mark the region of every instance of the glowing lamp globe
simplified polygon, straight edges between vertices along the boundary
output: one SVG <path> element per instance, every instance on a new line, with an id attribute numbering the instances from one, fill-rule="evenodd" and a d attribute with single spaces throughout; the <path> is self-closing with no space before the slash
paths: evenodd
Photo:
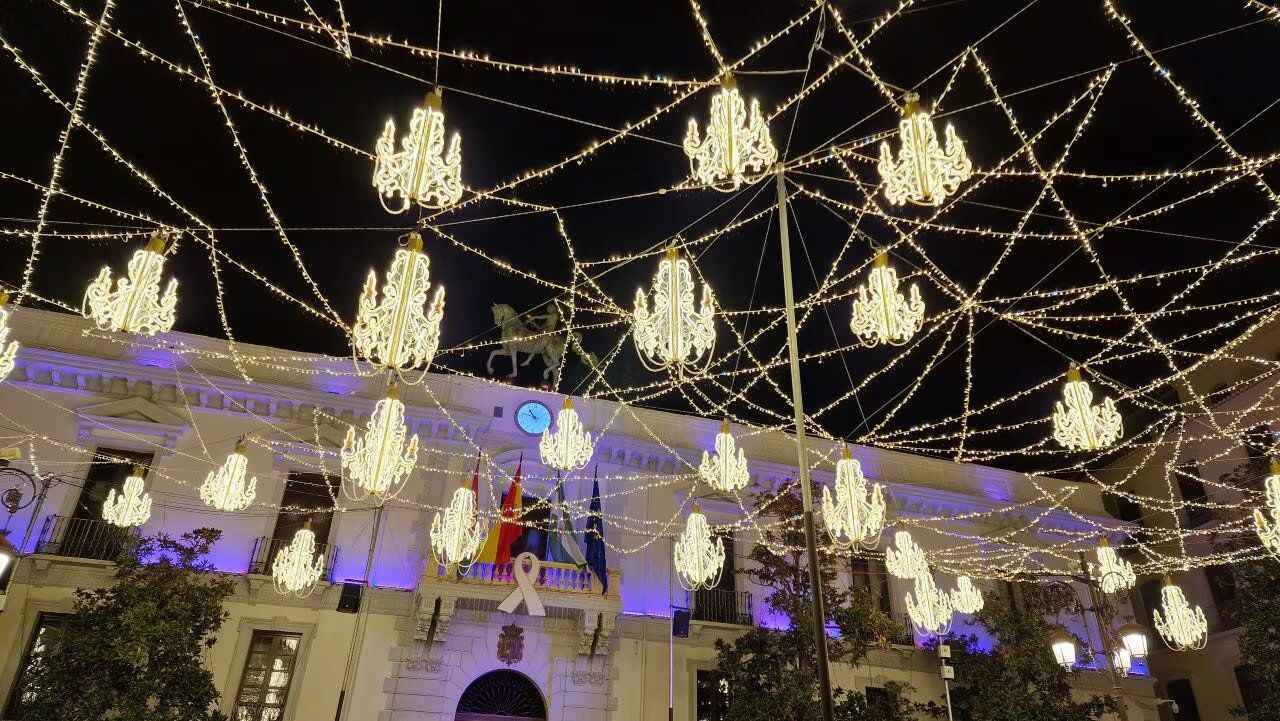
<path id="1" fill-rule="evenodd" d="M 1075 638 L 1065 631 L 1060 629 L 1050 637 L 1050 646 L 1057 663 L 1068 671 L 1074 667 L 1077 653 Z"/>

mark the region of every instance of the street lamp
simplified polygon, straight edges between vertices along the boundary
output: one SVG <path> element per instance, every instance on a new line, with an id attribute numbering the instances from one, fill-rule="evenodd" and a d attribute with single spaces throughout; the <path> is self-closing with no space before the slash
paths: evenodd
<path id="1" fill-rule="evenodd" d="M 1064 630 L 1059 628 L 1050 638 L 1050 646 L 1056 661 L 1065 670 L 1069 671 L 1075 666 L 1077 651 L 1075 638 Z"/>
<path id="2" fill-rule="evenodd" d="M 1148 654 L 1148 640 L 1145 627 L 1132 622 L 1130 622 L 1119 628 L 1116 634 L 1125 648 L 1133 659 L 1145 659 Z"/>

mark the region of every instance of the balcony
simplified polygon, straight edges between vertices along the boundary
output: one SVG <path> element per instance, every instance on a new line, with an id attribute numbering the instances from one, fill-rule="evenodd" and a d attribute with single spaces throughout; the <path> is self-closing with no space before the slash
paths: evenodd
<path id="1" fill-rule="evenodd" d="M 617 598 L 619 594 L 618 571 L 609 570 L 609 585 L 607 594 L 602 594 L 603 588 L 593 571 L 589 568 L 580 569 L 573 565 L 543 561 L 534 585 L 540 593 L 548 592 Z M 502 587 L 508 591 L 517 584 L 513 561 L 503 564 L 475 563 L 460 575 L 456 575 L 456 581 L 465 586 Z M 449 581 L 457 574 L 446 572 L 446 568 L 438 563 L 428 569 L 427 578 Z"/>
<path id="2" fill-rule="evenodd" d="M 45 518 L 34 553 L 114 562 L 124 548 L 128 540 L 137 536 L 136 528 L 121 528 L 99 519 L 70 517 L 51 515 Z"/>
<path id="3" fill-rule="evenodd" d="M 272 564 L 278 552 L 286 548 L 291 541 L 287 539 L 280 539 L 268 537 L 260 537 L 255 540 L 247 573 L 253 575 L 270 575 L 272 571 Z M 332 582 L 332 575 L 338 552 L 337 547 L 331 544 L 316 543 L 316 555 L 325 559 L 322 579 Z"/>
<path id="4" fill-rule="evenodd" d="M 726 624 L 750 626 L 754 625 L 752 609 L 752 598 L 750 592 L 727 590 L 703 590 L 690 594 L 689 601 L 693 620 Z"/>

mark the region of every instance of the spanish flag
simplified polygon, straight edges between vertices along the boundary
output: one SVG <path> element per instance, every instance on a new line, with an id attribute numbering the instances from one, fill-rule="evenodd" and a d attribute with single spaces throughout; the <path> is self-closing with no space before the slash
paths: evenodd
<path id="1" fill-rule="evenodd" d="M 523 534 L 523 528 L 518 521 L 522 507 L 521 470 L 522 460 L 521 460 L 509 489 L 504 498 L 500 518 L 491 530 L 477 558 L 477 562 L 496 565 L 505 564 L 511 561 L 510 546 Z"/>

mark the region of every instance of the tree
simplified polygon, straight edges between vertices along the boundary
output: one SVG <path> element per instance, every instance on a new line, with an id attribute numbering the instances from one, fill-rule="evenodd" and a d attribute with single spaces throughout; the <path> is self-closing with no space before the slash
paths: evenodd
<path id="1" fill-rule="evenodd" d="M 728 717 L 738 721 L 808 721 L 821 718 L 818 694 L 816 655 L 804 537 L 800 521 L 801 501 L 795 491 L 781 494 L 756 494 L 754 501 L 762 513 L 784 522 L 764 530 L 750 557 L 754 564 L 738 572 L 766 590 L 765 606 L 788 621 L 785 629 L 754 628 L 731 642 L 717 641 L 718 671 L 728 687 Z M 828 627 L 838 631 L 829 641 L 829 660 L 854 665 L 863 660 L 872 647 L 888 647 L 890 639 L 902 636 L 904 628 L 874 607 L 870 596 L 862 589 L 843 590 L 834 584 L 842 560 L 831 552 L 819 551 L 819 561 Z M 914 717 L 907 699 L 908 685 L 886 683 L 885 698 L 871 704 L 862 692 L 834 689 L 837 718 L 897 721 Z"/>
<path id="2" fill-rule="evenodd" d="M 1249 721 L 1280 721 L 1280 567 L 1269 558 L 1262 561 L 1237 564 L 1231 567 L 1236 589 L 1235 611 L 1243 626 L 1243 632 L 1238 638 L 1241 666 L 1248 668 L 1250 697 L 1246 696 L 1247 710 L 1241 708 L 1232 710 L 1233 715 L 1248 717 Z"/>
<path id="3" fill-rule="evenodd" d="M 211 707 L 218 697 L 211 674 L 201 661 L 228 615 L 221 606 L 234 590 L 234 580 L 212 572 L 206 556 L 222 533 L 213 529 L 197 529 L 176 539 L 163 535 L 131 541 L 118 559 L 114 583 L 106 588 L 76 591 L 75 619 L 60 639 L 35 657 L 23 680 L 22 718 L 28 721 L 97 721 L 114 718 L 131 721 L 222 720 L 225 716 Z"/>
<path id="4" fill-rule="evenodd" d="M 1073 700 L 1068 673 L 1054 660 L 1049 641 L 1053 629 L 1046 620 L 1067 607 L 1081 613 L 1078 599 L 1071 589 L 1025 584 L 1024 601 L 1017 609 L 993 599 L 971 622 L 984 630 L 995 644 L 989 651 L 982 649 L 976 636 L 958 634 L 946 639 L 952 648 L 957 677 L 950 689 L 954 718 L 988 721 L 1094 721 L 1114 710 L 1114 700 L 1099 695 L 1082 702 Z M 920 707 L 935 718 L 947 718 L 946 708 L 935 701 Z"/>

